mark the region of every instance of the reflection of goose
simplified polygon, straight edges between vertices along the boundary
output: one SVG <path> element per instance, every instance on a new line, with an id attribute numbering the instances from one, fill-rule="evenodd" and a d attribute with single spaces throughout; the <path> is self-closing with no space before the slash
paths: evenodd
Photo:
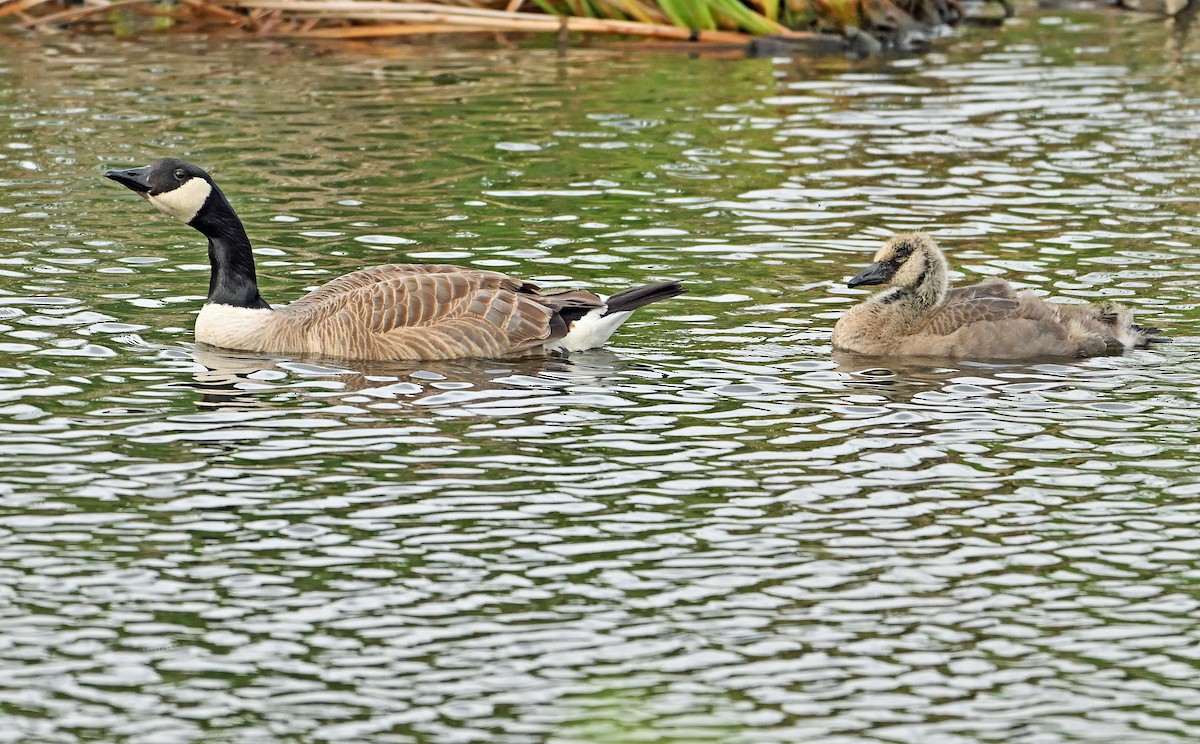
<path id="1" fill-rule="evenodd" d="M 199 406 L 235 410 L 274 408 L 281 401 L 299 395 L 324 400 L 336 400 L 344 396 L 367 396 L 375 401 L 393 400 L 406 406 L 415 405 L 426 412 L 446 406 L 433 401 L 453 390 L 478 400 L 500 399 L 539 401 L 542 405 L 553 396 L 572 396 L 577 390 L 588 389 L 584 395 L 618 395 L 621 382 L 631 376 L 641 378 L 658 373 L 603 349 L 562 357 L 527 357 L 504 360 L 464 359 L 441 361 L 435 366 L 414 362 L 357 361 L 351 369 L 282 357 L 198 346 L 191 350 L 191 359 L 205 369 L 196 371 L 190 388 L 201 395 Z"/>
<path id="2" fill-rule="evenodd" d="M 891 284 L 891 288 L 850 309 L 835 325 L 832 340 L 836 349 L 877 356 L 912 355 L 985 359 L 1029 359 L 1039 357 L 1083 357 L 1114 353 L 1147 345 L 1159 331 L 1134 325 L 1129 311 L 1114 304 L 1059 304 L 1044 301 L 1031 291 L 1016 291 L 1004 280 L 990 277 L 980 284 L 949 290 L 945 257 L 929 234 L 915 233 L 898 236 L 888 241 L 875 256 L 875 262 L 851 279 L 848 286 Z"/>
<path id="3" fill-rule="evenodd" d="M 586 290 L 540 290 L 536 285 L 496 272 L 456 266 L 396 264 L 372 267 L 339 277 L 284 307 L 272 308 L 259 294 L 250 242 L 232 206 L 205 170 L 176 159 L 164 158 L 144 168 L 108 171 L 106 176 L 130 188 L 167 214 L 197 229 L 208 238 L 211 274 L 208 298 L 196 321 L 196 340 L 219 347 L 259 352 L 377 360 L 435 360 L 470 357 L 495 358 L 547 351 L 579 351 L 601 346 L 636 308 L 683 292 L 679 282 L 651 284 L 620 292 L 606 299 Z"/>

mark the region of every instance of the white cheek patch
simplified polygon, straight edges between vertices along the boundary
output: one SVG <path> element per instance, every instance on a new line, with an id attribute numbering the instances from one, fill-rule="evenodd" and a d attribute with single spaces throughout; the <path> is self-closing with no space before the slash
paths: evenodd
<path id="1" fill-rule="evenodd" d="M 161 211 L 170 216 L 184 223 L 189 223 L 203 206 L 212 190 L 211 185 L 203 178 L 193 177 L 176 189 L 156 195 L 147 195 L 148 201 Z"/>

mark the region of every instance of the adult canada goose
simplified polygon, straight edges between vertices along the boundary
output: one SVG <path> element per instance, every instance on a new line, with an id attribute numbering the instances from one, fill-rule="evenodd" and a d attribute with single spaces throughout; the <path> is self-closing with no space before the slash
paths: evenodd
<path id="1" fill-rule="evenodd" d="M 848 286 L 891 284 L 891 288 L 850 309 L 835 325 L 832 337 L 834 348 L 862 354 L 884 356 L 914 355 L 985 359 L 1016 359 L 1042 357 L 1082 357 L 1121 353 L 1127 349 L 1147 346 L 1159 331 L 1134 325 L 1130 311 L 1111 303 L 1099 305 L 1050 303 L 1030 291 L 1017 291 L 1004 280 L 992 277 L 976 285 L 949 290 L 947 261 L 930 235 L 914 232 L 892 238 L 875 254 L 873 263 L 849 281 Z"/>
<path id="2" fill-rule="evenodd" d="M 251 245 L 240 219 L 212 178 L 203 169 L 175 158 L 164 158 L 142 168 L 107 171 L 105 175 L 130 189 L 167 214 L 206 235 L 211 272 L 208 295 L 195 324 L 196 340 L 213 346 L 266 353 L 382 360 L 432 360 L 471 357 L 497 358 L 546 351 L 580 351 L 601 346 L 636 308 L 677 295 L 685 290 L 678 281 L 651 284 L 619 292 L 606 299 L 585 289 L 541 291 L 536 285 L 492 271 L 449 265 L 392 264 L 363 269 L 334 279 L 286 306 L 273 308 L 259 294 Z"/>

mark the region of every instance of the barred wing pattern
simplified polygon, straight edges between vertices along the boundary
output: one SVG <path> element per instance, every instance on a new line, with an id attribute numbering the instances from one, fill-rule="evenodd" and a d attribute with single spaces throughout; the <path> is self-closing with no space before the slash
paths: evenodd
<path id="1" fill-rule="evenodd" d="M 976 297 L 954 298 L 927 316 L 913 331 L 914 335 L 925 334 L 940 336 L 947 336 L 965 327 L 982 323 L 992 323 L 1021 318 L 1036 319 L 1045 315 L 1035 306 L 1026 306 L 1016 297 Z"/>
<path id="2" fill-rule="evenodd" d="M 1006 281 L 993 279 L 978 285 L 950 290 L 943 305 L 928 315 L 912 332 L 912 346 L 923 345 L 951 355 L 976 357 L 1049 356 L 1082 357 L 1121 352 L 1126 342 L 1133 346 L 1138 340 L 1127 332 L 1129 339 L 1122 339 L 1120 325 L 1128 326 L 1129 318 L 1127 311 L 1118 312 L 1104 307 L 1050 303 L 1029 291 L 1016 291 Z"/>
<path id="3" fill-rule="evenodd" d="M 603 306 L 603 301 L 594 293 L 579 291 L 542 295 L 536 285 L 496 272 L 455 266 L 392 264 L 357 271 L 331 281 L 279 311 L 274 333 L 293 341 L 292 345 L 329 356 L 367 356 L 380 359 L 423 360 L 470 357 L 503 357 L 537 349 L 547 342 L 567 334 L 567 324 L 559 314 L 560 305 L 594 308 Z"/>

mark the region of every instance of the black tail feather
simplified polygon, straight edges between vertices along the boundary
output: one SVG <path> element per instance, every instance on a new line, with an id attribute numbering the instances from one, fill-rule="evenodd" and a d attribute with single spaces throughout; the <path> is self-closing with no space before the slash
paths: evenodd
<path id="1" fill-rule="evenodd" d="M 1163 335 L 1163 331 L 1158 328 L 1144 326 L 1137 324 L 1131 324 L 1130 327 L 1139 335 L 1146 345 L 1160 343 L 1169 343 L 1172 341 Z"/>
<path id="2" fill-rule="evenodd" d="M 606 302 L 607 306 L 606 315 L 618 312 L 625 312 L 632 311 L 651 303 L 677 296 L 687 291 L 679 281 L 670 281 L 645 285 L 622 291 L 612 295 Z"/>

